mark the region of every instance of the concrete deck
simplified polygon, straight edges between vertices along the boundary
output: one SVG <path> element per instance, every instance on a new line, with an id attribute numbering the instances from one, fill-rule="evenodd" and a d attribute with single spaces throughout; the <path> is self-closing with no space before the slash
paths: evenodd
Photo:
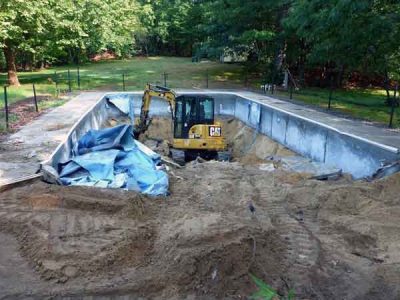
<path id="1" fill-rule="evenodd" d="M 72 99 L 62 106 L 55 108 L 44 114 L 29 124 L 25 126 L 19 131 L 9 137 L 6 142 L 0 143 L 0 185 L 2 185 L 22 177 L 29 176 L 35 174 L 39 168 L 40 162 L 48 159 L 57 146 L 65 140 L 68 135 L 70 129 L 79 119 L 82 115 L 86 112 L 100 99 L 104 92 L 84 92 Z"/>

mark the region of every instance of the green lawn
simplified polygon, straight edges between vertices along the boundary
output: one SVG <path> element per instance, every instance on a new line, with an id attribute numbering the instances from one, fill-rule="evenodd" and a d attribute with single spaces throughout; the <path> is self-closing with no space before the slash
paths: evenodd
<path id="1" fill-rule="evenodd" d="M 332 95 L 331 109 L 360 119 L 387 124 L 389 123 L 390 113 L 390 107 L 385 106 L 386 94 L 385 90 L 369 89 L 353 89 L 347 90 L 335 90 Z M 299 101 L 318 106 L 324 108 L 328 108 L 329 95 L 329 91 L 325 89 L 313 88 L 308 88 L 293 92 L 293 99 Z M 400 113 L 399 109 L 396 109 L 394 119 L 394 127 L 400 127 Z M 289 98 L 289 92 L 279 91 L 277 95 L 284 98 Z"/>
<path id="2" fill-rule="evenodd" d="M 126 90 L 142 90 L 147 82 L 163 85 L 163 73 L 167 73 L 167 85 L 173 88 L 205 88 L 207 73 L 209 74 L 209 88 L 244 88 L 244 72 L 241 65 L 231 64 L 221 64 L 217 62 L 210 62 L 192 63 L 190 58 L 166 57 L 151 57 L 147 58 L 139 57 L 134 59 L 105 61 L 80 65 L 80 74 L 81 90 L 105 90 L 122 91 L 122 74 L 126 74 L 125 80 Z M 53 67 L 45 70 L 32 72 L 19 72 L 19 78 L 22 86 L 18 88 L 8 87 L 8 94 L 9 104 L 33 96 L 32 83 L 35 83 L 38 94 L 56 98 L 57 93 L 55 81 L 57 77 L 59 91 L 62 93 L 68 90 L 68 72 L 69 68 L 73 92 L 78 90 L 76 66 Z M 345 113 L 351 116 L 371 121 L 381 122 L 387 124 L 389 119 L 389 108 L 384 105 L 385 95 L 383 90 L 357 90 L 336 90 L 333 94 L 332 109 Z M 293 99 L 326 108 L 327 107 L 329 91 L 324 89 L 308 88 L 294 92 Z M 258 88 L 262 82 L 254 75 L 249 81 L 250 88 Z M 400 113 L 396 112 L 395 119 L 395 127 L 400 126 Z M 6 73 L 0 73 L 0 84 L 4 85 L 6 81 Z M 0 108 L 4 107 L 3 91 L 0 91 Z M 276 95 L 288 99 L 288 93 L 279 91 Z M 50 106 L 55 106 L 64 102 L 55 100 Z"/>
<path id="3" fill-rule="evenodd" d="M 89 63 L 80 66 L 80 86 L 81 90 L 91 90 L 95 89 L 119 91 L 123 89 L 123 74 L 125 74 L 125 80 L 126 90 L 142 90 L 147 82 L 153 83 L 164 84 L 164 72 L 167 73 L 167 85 L 174 88 L 195 88 L 206 87 L 206 83 L 207 71 L 209 75 L 209 88 L 224 88 L 241 87 L 242 85 L 240 78 L 242 67 L 239 65 L 227 64 L 222 64 L 215 62 L 210 62 L 192 63 L 190 58 L 164 57 L 150 57 L 148 58 L 136 58 L 128 60 L 118 60 Z M 32 88 L 32 83 L 35 83 L 38 94 L 45 94 L 56 95 L 56 87 L 55 82 L 57 77 L 58 87 L 62 92 L 68 90 L 68 68 L 70 68 L 70 74 L 72 86 L 72 90 L 78 90 L 77 70 L 76 66 L 56 67 L 40 71 L 32 72 L 19 72 L 19 78 L 22 86 L 18 88 L 10 87 L 8 90 L 8 97 L 10 104 L 19 100 L 33 95 Z M 6 82 L 6 73 L 0 73 L 0 84 L 4 85 Z M 0 107 L 3 107 L 3 94 L 1 91 L 0 96 Z"/>

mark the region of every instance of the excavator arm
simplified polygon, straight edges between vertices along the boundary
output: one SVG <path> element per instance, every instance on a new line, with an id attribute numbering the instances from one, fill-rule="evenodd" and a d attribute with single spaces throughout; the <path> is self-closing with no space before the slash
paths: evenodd
<path id="1" fill-rule="evenodd" d="M 147 83 L 142 99 L 141 109 L 138 123 L 135 127 L 134 132 L 135 137 L 137 138 L 146 131 L 151 123 L 151 119 L 149 116 L 150 105 L 153 97 L 157 97 L 166 100 L 169 104 L 172 113 L 172 117 L 174 117 L 175 103 L 176 95 L 174 91 L 168 88 L 160 86 L 148 84 Z"/>

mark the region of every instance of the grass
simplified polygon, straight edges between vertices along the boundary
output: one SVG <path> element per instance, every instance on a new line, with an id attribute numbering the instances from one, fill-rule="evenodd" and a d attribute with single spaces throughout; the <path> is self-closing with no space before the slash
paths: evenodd
<path id="1" fill-rule="evenodd" d="M 125 81 L 126 90 L 142 90 L 147 82 L 163 85 L 164 79 L 162 74 L 167 73 L 167 85 L 173 88 L 206 88 L 206 78 L 208 73 L 209 81 L 209 88 L 244 88 L 244 71 L 241 65 L 231 64 L 222 64 L 215 62 L 192 63 L 190 58 L 168 57 L 152 57 L 146 58 L 138 57 L 127 60 L 115 60 L 84 64 L 80 66 L 80 82 L 81 90 L 102 90 L 123 91 L 122 74 L 126 74 Z M 390 108 L 384 105 L 385 95 L 383 90 L 359 89 L 351 90 L 336 90 L 333 94 L 332 109 L 354 117 L 377 122 L 388 123 Z M 76 66 L 61 66 L 33 72 L 19 72 L 19 78 L 22 86 L 18 88 L 8 87 L 8 97 L 9 103 L 14 103 L 25 98 L 33 96 L 32 83 L 35 83 L 38 95 L 48 95 L 55 97 L 57 93 L 55 81 L 57 76 L 58 88 L 61 92 L 68 91 L 68 70 L 69 68 L 73 92 L 78 90 Z M 325 108 L 328 106 L 329 91 L 325 89 L 307 88 L 295 92 L 293 96 L 295 100 Z M 252 78 L 248 84 L 255 89 L 260 86 L 260 79 Z M 394 121 L 395 126 L 400 126 L 400 114 L 397 109 Z M 4 86 L 7 77 L 5 73 L 0 73 L 0 84 Z M 2 91 L 0 91 L 0 108 L 4 108 L 4 99 Z M 289 98 L 288 93 L 279 91 L 277 95 L 284 98 Z M 57 100 L 56 104 L 62 103 Z"/>
<path id="2" fill-rule="evenodd" d="M 370 89 L 343 89 L 339 90 L 335 90 L 332 95 L 331 109 L 359 119 L 374 122 L 379 122 L 387 125 L 389 122 L 391 108 L 385 105 L 386 93 L 384 90 Z M 327 108 L 329 100 L 329 90 L 317 88 L 307 88 L 293 92 L 293 98 L 294 100 L 317 106 L 323 108 Z M 394 117 L 394 126 L 396 127 L 400 126 L 400 113 L 399 109 L 396 109 Z M 289 98 L 289 93 L 284 91 L 278 91 L 277 95 L 283 98 Z"/>
<path id="3" fill-rule="evenodd" d="M 151 57 L 147 58 L 136 58 L 128 60 L 117 60 L 88 63 L 80 66 L 80 86 L 81 90 L 94 90 L 92 89 L 119 91 L 123 90 L 123 83 L 122 74 L 125 74 L 125 82 L 126 90 L 142 90 L 147 82 L 151 83 L 164 84 L 164 72 L 167 73 L 167 85 L 173 88 L 197 88 L 206 87 L 206 82 L 207 72 L 209 75 L 209 88 L 219 88 L 238 87 L 242 86 L 241 77 L 241 72 L 242 68 L 240 65 L 226 64 L 222 64 L 215 62 L 192 63 L 189 58 L 169 57 Z M 34 72 L 19 72 L 19 79 L 22 86 L 18 88 L 12 87 L 8 88 L 8 97 L 9 103 L 13 103 L 19 100 L 33 95 L 32 87 L 32 83 L 35 83 L 38 94 L 45 94 L 56 95 L 56 87 L 55 82 L 57 77 L 58 87 L 62 92 L 68 90 L 68 68 L 70 68 L 70 73 L 72 88 L 75 92 L 78 88 L 78 79 L 76 66 L 65 67 L 56 67 Z M 0 73 L 0 84 L 5 85 L 7 77 L 5 73 Z M 4 101 L 3 93 L 0 93 L 0 107 L 2 107 Z"/>
<path id="4" fill-rule="evenodd" d="M 79 69 L 81 90 L 100 90 L 123 91 L 123 78 L 121 74 L 125 74 L 125 84 L 126 90 L 142 90 L 147 82 L 164 85 L 164 72 L 167 73 L 167 83 L 170 88 L 206 88 L 206 79 L 208 74 L 210 88 L 230 88 L 235 87 L 239 88 L 243 86 L 241 79 L 242 67 L 238 65 L 210 62 L 192 63 L 190 58 L 168 57 L 153 57 L 145 58 L 139 57 L 128 60 L 114 60 L 82 64 Z M 69 77 L 73 92 L 78 90 L 77 66 L 60 66 L 32 72 L 18 72 L 21 87 L 7 87 L 8 103 L 12 104 L 27 98 L 33 97 L 33 83 L 35 84 L 37 95 L 45 95 L 53 99 L 49 101 L 39 101 L 39 110 L 61 105 L 66 102 L 57 99 L 58 92 L 63 93 L 69 90 Z M 0 73 L 0 85 L 5 85 L 7 80 L 7 73 Z M 0 89 L 0 109 L 4 109 L 4 93 Z M 18 121 L 16 115 L 10 114 L 10 123 Z M 4 113 L 0 114 L 0 123 L 4 123 Z M 3 124 L 0 124 L 0 132 L 4 131 Z M 70 69 L 70 76 L 67 75 Z"/>
<path id="5" fill-rule="evenodd" d="M 14 131 L 20 126 L 32 119 L 30 118 L 37 116 L 37 112 L 36 114 L 34 110 L 33 100 L 32 103 L 28 103 L 24 102 L 23 107 L 20 104 L 18 107 L 18 111 L 11 110 L 9 117 L 10 131 Z M 39 100 L 38 105 L 39 112 L 43 112 L 44 110 L 57 107 L 63 105 L 67 101 L 66 97 L 62 97 L 54 98 L 50 97 L 40 101 Z M 5 113 L 4 111 L 0 111 L 0 135 L 7 131 L 6 126 Z M 18 124 L 19 121 L 22 121 L 22 123 Z M 20 120 L 21 116 L 23 118 Z M 13 126 L 18 125 L 15 127 Z"/>
<path id="6" fill-rule="evenodd" d="M 293 289 L 289 290 L 287 297 L 282 297 L 278 296 L 278 292 L 271 287 L 271 286 L 267 284 L 263 281 L 255 276 L 251 274 L 249 275 L 259 290 L 257 291 L 250 296 L 250 299 L 255 300 L 294 300 L 295 298 L 295 294 Z"/>

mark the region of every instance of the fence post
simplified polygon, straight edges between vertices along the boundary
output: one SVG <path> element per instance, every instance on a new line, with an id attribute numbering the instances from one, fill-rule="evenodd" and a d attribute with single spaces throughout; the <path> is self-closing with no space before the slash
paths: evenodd
<path id="1" fill-rule="evenodd" d="M 6 128 L 8 131 L 9 127 L 9 114 L 8 105 L 7 90 L 7 86 L 4 86 L 4 93 L 5 109 L 6 124 Z"/>
<path id="2" fill-rule="evenodd" d="M 163 75 L 164 75 L 164 87 L 167 87 L 167 75 L 168 75 L 165 71 Z"/>
<path id="3" fill-rule="evenodd" d="M 397 103 L 396 98 L 398 90 L 398 83 L 396 83 L 394 94 L 394 96 L 391 102 L 391 110 L 390 115 L 389 128 L 393 128 L 393 119 L 395 111 L 395 107 Z"/>
<path id="4" fill-rule="evenodd" d="M 123 91 L 126 91 L 125 82 L 125 75 L 123 72 L 122 76 L 123 86 Z"/>
<path id="5" fill-rule="evenodd" d="M 209 72 L 207 68 L 206 73 L 206 88 L 210 87 L 209 86 Z"/>
<path id="6" fill-rule="evenodd" d="M 36 90 L 34 82 L 32 86 L 33 88 L 34 99 L 35 111 L 38 112 L 38 108 L 37 97 Z"/>
<path id="7" fill-rule="evenodd" d="M 331 105 L 333 90 L 333 77 L 331 74 L 330 83 L 329 98 L 328 104 L 328 108 L 329 110 L 331 109 Z"/>
<path id="8" fill-rule="evenodd" d="M 55 70 L 54 75 L 54 79 L 56 90 L 56 95 L 57 99 L 59 97 L 58 82 L 57 72 Z"/>
<path id="9" fill-rule="evenodd" d="M 293 97 L 293 84 L 290 80 L 289 82 L 289 87 L 290 91 L 289 89 L 290 94 L 290 98 L 292 101 Z"/>
<path id="10" fill-rule="evenodd" d="M 271 87 L 271 94 L 274 94 L 274 89 L 275 85 L 274 87 L 275 80 L 275 76 L 276 76 L 275 72 L 275 68 L 274 67 L 273 73 Z"/>
<path id="11" fill-rule="evenodd" d="M 77 79 L 78 87 L 79 91 L 81 87 L 80 83 L 81 85 L 80 80 L 80 69 L 78 64 L 77 69 Z"/>
<path id="12" fill-rule="evenodd" d="M 265 72 L 264 84 L 263 89 L 264 94 L 267 94 L 268 78 L 268 74 L 269 73 Z"/>
<path id="13" fill-rule="evenodd" d="M 68 76 L 68 89 L 70 93 L 72 92 L 71 83 L 71 78 L 70 69 L 68 69 L 68 74 L 67 72 Z"/>

